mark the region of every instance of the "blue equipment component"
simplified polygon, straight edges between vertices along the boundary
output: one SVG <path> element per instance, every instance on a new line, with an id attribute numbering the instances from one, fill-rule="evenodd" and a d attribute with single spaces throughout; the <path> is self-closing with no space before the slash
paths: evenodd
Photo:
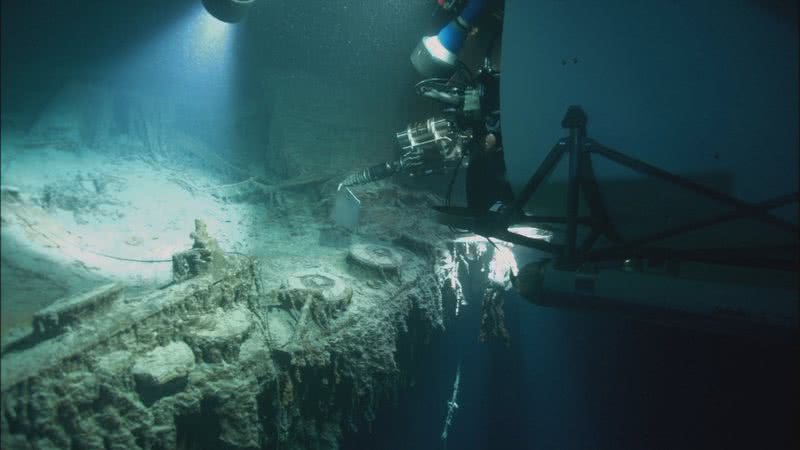
<path id="1" fill-rule="evenodd" d="M 451 21 L 435 36 L 423 37 L 420 42 L 412 53 L 411 58 L 412 63 L 420 74 L 427 77 L 449 77 L 454 71 L 458 52 L 462 47 L 472 25 L 485 9 L 487 4 L 487 0 L 470 0 L 464 8 L 459 16 Z"/>
<path id="2" fill-rule="evenodd" d="M 469 28 L 479 16 L 485 8 L 486 4 L 486 0 L 470 0 L 458 17 L 454 19 L 437 34 L 437 37 L 442 46 L 454 53 L 458 53 L 462 46 L 469 32 Z"/>

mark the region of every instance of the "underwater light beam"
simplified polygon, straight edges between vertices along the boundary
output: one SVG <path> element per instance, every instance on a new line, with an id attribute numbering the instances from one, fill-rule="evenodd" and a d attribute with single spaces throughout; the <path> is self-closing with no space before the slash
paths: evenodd
<path id="1" fill-rule="evenodd" d="M 154 36 L 129 55 L 126 60 L 119 63 L 114 71 L 119 74 L 120 85 L 126 89 L 148 92 L 159 90 L 170 97 L 187 96 L 193 99 L 197 97 L 197 89 L 201 89 L 204 95 L 229 89 L 232 82 L 232 75 L 234 64 L 234 43 L 237 27 L 219 21 L 210 16 L 200 4 L 195 4 L 183 17 L 161 33 Z"/>
<path id="2" fill-rule="evenodd" d="M 197 2 L 184 18 L 153 42 L 152 46 L 142 52 L 141 67 L 159 67 L 158 78 L 150 87 L 156 87 L 180 109 L 175 125 L 214 145 L 224 145 L 230 128 L 230 112 L 233 108 L 236 64 L 235 40 L 239 27 L 215 19 Z"/>
<path id="3" fill-rule="evenodd" d="M 191 44 L 190 52 L 196 64 L 205 66 L 222 63 L 228 59 L 231 50 L 232 28 L 230 24 L 216 20 L 204 12 L 199 7 L 197 13 L 193 19 L 188 25 L 189 30 L 196 34 L 193 39 L 188 40 Z"/>

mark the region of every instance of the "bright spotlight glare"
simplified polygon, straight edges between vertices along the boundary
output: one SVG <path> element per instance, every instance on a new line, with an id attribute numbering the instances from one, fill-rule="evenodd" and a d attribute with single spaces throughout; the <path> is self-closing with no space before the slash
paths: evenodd
<path id="1" fill-rule="evenodd" d="M 514 244 L 497 239 L 490 240 L 495 244 L 491 245 L 485 237 L 477 235 L 468 235 L 457 238 L 452 242 L 464 245 L 463 250 L 468 259 L 478 260 L 489 251 L 491 258 L 488 263 L 488 280 L 508 290 L 511 286 L 511 277 L 517 275 L 518 269 L 516 258 L 513 252 Z"/>
<path id="2" fill-rule="evenodd" d="M 515 255 L 513 251 L 514 244 L 494 238 L 490 239 L 494 245 L 490 245 L 486 237 L 478 235 L 466 235 L 455 239 L 454 242 L 466 245 L 467 253 L 474 252 L 478 258 L 485 253 L 491 251 L 491 259 L 488 266 L 488 280 L 509 290 L 511 286 L 511 277 L 516 276 L 519 271 Z M 507 229 L 511 232 L 526 237 L 550 242 L 553 236 L 552 232 L 543 229 L 527 226 L 512 226 Z"/>
<path id="3" fill-rule="evenodd" d="M 516 259 L 512 251 L 510 246 L 501 245 L 496 247 L 489 266 L 489 280 L 495 283 L 502 285 L 508 289 L 511 285 L 511 277 L 517 275 L 518 269 Z"/>
<path id="4" fill-rule="evenodd" d="M 553 233 L 550 231 L 538 228 L 527 226 L 513 226 L 508 228 L 508 231 L 523 236 L 530 238 L 543 240 L 547 242 L 551 241 Z"/>
<path id="5" fill-rule="evenodd" d="M 543 240 L 548 242 L 552 239 L 553 233 L 550 231 L 539 228 L 527 226 L 512 226 L 507 229 L 513 233 L 530 238 Z M 485 236 L 471 234 L 471 235 L 460 236 L 453 241 L 458 242 L 467 243 L 480 242 L 488 242 Z M 500 240 L 496 238 L 492 238 L 492 242 L 513 247 L 513 244 Z"/>

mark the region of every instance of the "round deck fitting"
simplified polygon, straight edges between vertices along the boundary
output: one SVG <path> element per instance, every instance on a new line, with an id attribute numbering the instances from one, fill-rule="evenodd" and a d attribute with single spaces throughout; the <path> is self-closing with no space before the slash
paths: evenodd
<path id="1" fill-rule="evenodd" d="M 398 250 L 386 246 L 375 244 L 353 244 L 350 248 L 348 257 L 349 261 L 363 267 L 374 271 L 380 274 L 395 275 L 399 273 L 400 268 L 404 261 L 404 255 Z"/>
<path id="2" fill-rule="evenodd" d="M 308 290 L 312 290 L 320 292 L 325 300 L 330 303 L 348 303 L 352 294 L 352 289 L 349 288 L 342 279 L 335 275 L 316 269 L 311 269 L 292 274 L 287 280 L 286 285 L 289 289 Z"/>
<path id="3" fill-rule="evenodd" d="M 268 317 L 269 338 L 272 348 L 279 350 L 284 348 L 300 336 L 306 335 L 314 329 L 327 327 L 331 321 L 347 309 L 352 299 L 353 291 L 340 277 L 317 269 L 308 269 L 293 274 L 286 279 L 281 289 L 275 291 L 275 304 L 271 305 Z"/>

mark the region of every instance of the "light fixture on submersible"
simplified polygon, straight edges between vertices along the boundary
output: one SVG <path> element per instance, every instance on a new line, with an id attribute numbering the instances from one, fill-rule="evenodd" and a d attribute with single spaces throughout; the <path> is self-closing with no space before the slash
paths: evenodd
<path id="1" fill-rule="evenodd" d="M 436 36 L 424 36 L 411 55 L 411 61 L 417 72 L 426 77 L 449 77 L 454 73 L 457 61 L 457 54 L 460 50 L 473 25 L 485 8 L 488 2 L 487 0 L 469 0 L 459 15 L 448 23 Z"/>
<path id="2" fill-rule="evenodd" d="M 207 12 L 217 19 L 224 22 L 231 23 L 235 23 L 241 21 L 246 15 L 249 9 L 256 0 L 201 0 Z"/>

